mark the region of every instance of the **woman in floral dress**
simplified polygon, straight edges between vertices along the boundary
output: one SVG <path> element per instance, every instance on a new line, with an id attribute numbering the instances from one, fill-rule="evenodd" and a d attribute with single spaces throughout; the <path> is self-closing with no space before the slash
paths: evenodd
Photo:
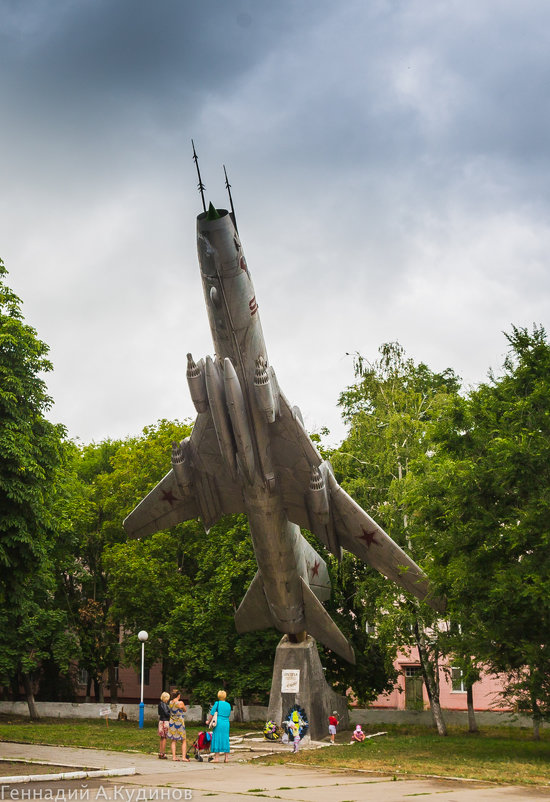
<path id="1" fill-rule="evenodd" d="M 186 729 L 184 719 L 184 715 L 187 709 L 184 703 L 180 698 L 180 692 L 174 689 L 171 694 L 171 700 L 169 704 L 170 716 L 168 731 L 167 736 L 171 743 L 172 759 L 176 761 L 181 759 L 176 757 L 177 741 L 181 742 L 182 755 L 181 760 L 189 763 L 189 761 L 186 755 Z"/>

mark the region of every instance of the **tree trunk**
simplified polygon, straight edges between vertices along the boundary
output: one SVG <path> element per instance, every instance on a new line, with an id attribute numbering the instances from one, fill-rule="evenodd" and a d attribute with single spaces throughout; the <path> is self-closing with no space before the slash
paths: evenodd
<path id="1" fill-rule="evenodd" d="M 473 683 L 468 685 L 466 690 L 467 696 L 468 722 L 468 731 L 471 733 L 476 733 L 479 731 L 477 725 L 475 714 L 473 696 Z"/>
<path id="2" fill-rule="evenodd" d="M 533 740 L 540 741 L 540 736 L 541 714 L 537 698 L 533 692 L 531 692 L 532 720 L 533 718 Z"/>
<path id="3" fill-rule="evenodd" d="M 86 689 L 85 702 L 87 703 L 91 702 L 91 693 L 92 677 L 88 674 L 87 673 L 86 685 Z"/>
<path id="4" fill-rule="evenodd" d="M 234 722 L 243 722 L 244 717 L 243 702 L 243 697 L 235 697 L 234 702 L 233 710 L 234 714 Z"/>
<path id="5" fill-rule="evenodd" d="M 35 703 L 34 694 L 30 677 L 27 673 L 22 673 L 22 677 L 23 685 L 27 703 L 28 705 L 30 718 L 33 720 L 38 720 L 39 716 L 37 708 Z"/>
<path id="6" fill-rule="evenodd" d="M 95 676 L 93 677 L 94 689 L 94 695 L 96 703 L 104 703 L 104 687 L 102 679 Z"/>
<path id="7" fill-rule="evenodd" d="M 433 719 L 439 735 L 443 737 L 447 735 L 446 725 L 443 716 L 439 698 L 439 686 L 434 677 L 437 676 L 438 666 L 431 667 L 423 634 L 420 631 L 418 620 L 415 619 L 414 627 L 414 631 L 418 649 L 423 677 L 425 683 Z"/>

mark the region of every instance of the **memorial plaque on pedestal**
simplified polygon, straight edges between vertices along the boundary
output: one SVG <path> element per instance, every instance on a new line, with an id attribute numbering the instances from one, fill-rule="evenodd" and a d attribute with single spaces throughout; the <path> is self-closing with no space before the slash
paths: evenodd
<path id="1" fill-rule="evenodd" d="M 346 729 L 349 719 L 346 699 L 334 692 L 325 679 L 315 640 L 308 635 L 303 642 L 293 643 L 284 635 L 277 648 L 275 658 L 268 714 L 268 718 L 280 725 L 293 705 L 298 705 L 303 708 L 309 723 L 309 736 L 314 740 L 320 740 L 328 736 L 328 718 L 333 712 L 337 711 L 341 727 Z"/>

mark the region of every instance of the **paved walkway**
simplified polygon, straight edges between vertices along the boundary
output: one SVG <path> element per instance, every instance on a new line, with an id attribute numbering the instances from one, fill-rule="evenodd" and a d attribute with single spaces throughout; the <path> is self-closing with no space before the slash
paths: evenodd
<path id="1" fill-rule="evenodd" d="M 63 798 L 63 790 L 88 788 L 90 802 L 109 800 L 124 802 L 137 802 L 139 789 L 146 788 L 140 799 L 147 799 L 151 791 L 162 788 L 165 802 L 211 799 L 221 802 L 241 802 L 257 798 L 299 802 L 412 802 L 411 797 L 420 796 L 439 802 L 550 802 L 550 790 L 488 785 L 484 783 L 426 779 L 395 780 L 360 772 L 348 772 L 309 768 L 295 765 L 265 766 L 243 758 L 237 753 L 227 765 L 193 761 L 189 763 L 161 761 L 155 756 L 126 752 L 111 752 L 92 749 L 31 745 L 0 742 L 0 759 L 27 759 L 78 768 L 115 769 L 136 767 L 136 775 L 83 781 L 43 782 L 6 788 L 4 783 L 3 800 L 44 799 L 44 789 L 52 789 L 54 798 L 59 788 L 58 800 Z"/>

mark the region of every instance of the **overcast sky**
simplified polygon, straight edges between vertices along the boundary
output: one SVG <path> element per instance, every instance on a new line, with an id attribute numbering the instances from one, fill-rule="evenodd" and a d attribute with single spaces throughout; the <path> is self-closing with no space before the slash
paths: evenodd
<path id="1" fill-rule="evenodd" d="M 327 425 L 336 444 L 345 434 L 336 399 L 353 380 L 352 351 L 374 360 L 381 343 L 398 339 L 410 356 L 438 371 L 451 366 L 469 386 L 484 380 L 490 367 L 500 370 L 511 326 L 549 325 L 550 311 L 550 2 L 544 0 L 108 0 L 0 0 L 0 255 L 9 271 L 7 282 L 22 299 L 25 318 L 49 346 L 54 369 L 47 382 L 55 403 L 51 416 L 84 442 L 134 435 L 159 418 L 194 418 L 185 375 L 187 350 L 197 358 L 213 351 L 196 258 L 195 217 L 201 211 L 190 141 L 194 137 L 208 200 L 226 207 L 222 163 L 228 168 L 241 236 L 254 283 L 270 360 L 289 401 L 300 406 L 310 431 Z"/>

